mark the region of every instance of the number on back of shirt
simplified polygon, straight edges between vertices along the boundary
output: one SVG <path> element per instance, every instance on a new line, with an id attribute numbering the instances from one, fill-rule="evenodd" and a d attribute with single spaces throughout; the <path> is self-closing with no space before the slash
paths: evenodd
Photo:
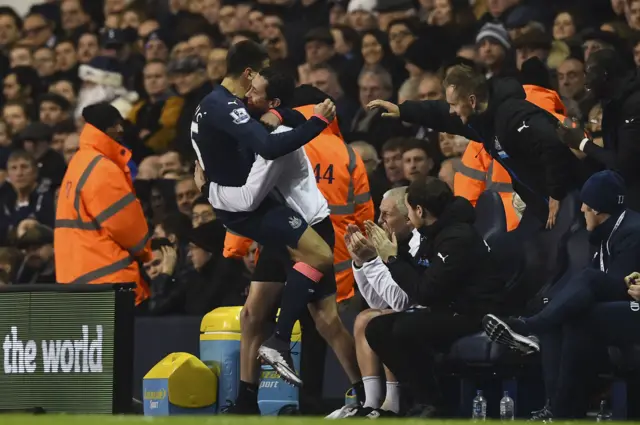
<path id="1" fill-rule="evenodd" d="M 324 178 L 324 180 L 328 180 L 328 184 L 332 184 L 334 178 L 333 174 L 334 168 L 333 164 L 331 164 L 322 172 L 321 168 L 321 164 L 316 164 L 314 168 L 314 171 L 317 183 L 318 185 Z"/>

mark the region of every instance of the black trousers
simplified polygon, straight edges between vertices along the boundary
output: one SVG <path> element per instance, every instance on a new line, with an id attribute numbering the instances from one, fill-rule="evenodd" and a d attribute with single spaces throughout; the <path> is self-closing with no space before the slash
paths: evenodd
<path id="1" fill-rule="evenodd" d="M 598 365 L 606 356 L 606 345 L 628 345 L 640 340 L 640 335 L 633 332 L 634 327 L 640 325 L 640 314 L 633 310 L 638 303 L 630 303 L 624 282 L 620 279 L 614 279 L 596 270 L 586 269 L 560 287 L 553 288 L 549 295 L 551 300 L 541 312 L 527 319 L 530 330 L 540 336 L 543 371 L 545 386 L 555 416 L 559 418 L 582 418 L 586 411 L 589 385 L 596 375 Z"/>
<path id="2" fill-rule="evenodd" d="M 400 382 L 410 390 L 415 402 L 439 405 L 442 401 L 434 370 L 434 353 L 447 351 L 453 342 L 464 336 L 472 334 L 481 330 L 481 316 L 469 316 L 459 315 L 449 311 L 431 311 L 427 309 L 413 309 L 408 311 L 379 316 L 370 321 L 365 331 L 367 341 L 382 363 L 387 366 Z"/>

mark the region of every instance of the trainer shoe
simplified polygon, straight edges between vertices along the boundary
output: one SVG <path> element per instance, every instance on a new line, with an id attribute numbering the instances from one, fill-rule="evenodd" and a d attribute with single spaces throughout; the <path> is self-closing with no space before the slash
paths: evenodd
<path id="1" fill-rule="evenodd" d="M 260 346 L 258 352 L 260 360 L 261 359 L 267 364 L 273 367 L 275 371 L 279 373 L 281 377 L 285 382 L 298 387 L 302 387 L 303 383 L 296 373 L 290 351 L 290 345 L 287 343 L 272 336 Z"/>
<path id="2" fill-rule="evenodd" d="M 356 416 L 359 410 L 364 408 L 360 404 L 356 403 L 348 404 L 336 410 L 330 414 L 325 417 L 325 419 L 341 419 Z"/>
<path id="3" fill-rule="evenodd" d="M 527 422 L 532 422 L 553 423 L 553 414 L 549 408 L 546 406 L 539 410 L 531 412 L 531 418 Z"/>
<path id="4" fill-rule="evenodd" d="M 221 414 L 236 415 L 246 416 L 261 415 L 259 407 L 257 403 L 248 403 L 239 401 L 235 402 L 228 400 L 226 405 L 221 408 L 220 411 Z"/>
<path id="5" fill-rule="evenodd" d="M 526 355 L 538 352 L 540 351 L 538 339 L 534 336 L 525 336 L 513 330 L 513 327 L 518 327 L 522 323 L 522 319 L 509 319 L 503 320 L 492 314 L 488 314 L 483 319 L 483 327 L 488 337 L 493 341 L 505 345 Z"/>

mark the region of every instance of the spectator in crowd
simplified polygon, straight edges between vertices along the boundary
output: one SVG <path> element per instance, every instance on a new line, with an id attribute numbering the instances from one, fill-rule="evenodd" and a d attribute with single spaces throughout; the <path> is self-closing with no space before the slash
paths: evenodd
<path id="1" fill-rule="evenodd" d="M 321 90 L 331 97 L 336 105 L 336 110 L 341 131 L 342 134 L 348 134 L 355 114 L 358 109 L 358 104 L 351 99 L 344 91 L 341 86 L 337 72 L 328 65 L 322 64 L 312 68 L 309 74 L 309 84 Z"/>
<path id="2" fill-rule="evenodd" d="M 478 48 L 480 63 L 487 69 L 486 78 L 488 79 L 494 76 L 500 76 L 508 73 L 507 64 L 507 53 L 511 47 L 511 43 L 507 32 L 501 24 L 486 23 L 481 29 L 476 38 L 476 43 Z"/>
<path id="3" fill-rule="evenodd" d="M 92 32 L 84 32 L 78 39 L 77 57 L 80 64 L 86 64 L 90 63 L 92 59 L 98 56 L 100 47 L 98 35 Z"/>
<path id="4" fill-rule="evenodd" d="M 23 255 L 19 249 L 10 247 L 0 247 L 0 285 L 8 285 L 16 283 L 15 277 L 23 260 Z"/>
<path id="5" fill-rule="evenodd" d="M 595 99 L 601 102 L 603 106 L 602 117 L 602 131 L 604 147 L 600 147 L 584 136 L 581 129 L 561 128 L 561 136 L 566 143 L 574 149 L 578 149 L 609 169 L 619 171 L 625 180 L 628 189 L 627 206 L 636 211 L 640 211 L 640 177 L 635 166 L 636 162 L 640 159 L 640 152 L 637 146 L 637 136 L 640 131 L 640 127 L 636 127 L 635 120 L 640 118 L 640 91 L 638 87 L 638 79 L 635 70 L 631 71 L 614 50 L 606 49 L 591 54 L 587 63 L 586 83 Z"/>
<path id="6" fill-rule="evenodd" d="M 452 157 L 454 158 L 449 158 L 442 162 L 438 175 L 438 178 L 447 184 L 452 191 L 454 190 L 454 181 L 456 170 L 460 168 L 461 162 L 461 158 L 457 157 Z"/>
<path id="7" fill-rule="evenodd" d="M 45 46 L 52 48 L 56 43 L 56 37 L 54 33 L 54 24 L 43 15 L 38 13 L 30 13 L 25 19 L 23 25 L 23 31 L 25 35 L 24 43 L 34 48 Z"/>
<path id="8" fill-rule="evenodd" d="M 365 334 L 368 344 L 402 385 L 407 385 L 416 406 L 408 414 L 413 416 L 430 417 L 442 411 L 443 400 L 434 372 L 434 358 L 431 350 L 445 350 L 458 338 L 476 332 L 481 326 L 482 314 L 500 305 L 504 284 L 499 277 L 498 266 L 489 247 L 472 225 L 475 218 L 473 207 L 467 200 L 454 196 L 447 184 L 429 176 L 426 180 L 417 180 L 409 186 L 405 199 L 409 220 L 422 236 L 415 259 L 399 251 L 397 235 L 389 237 L 383 230 L 371 223 L 367 227 L 367 232 L 382 262 L 386 264 L 393 279 L 413 303 L 431 308 L 381 315 L 372 319 L 366 327 Z M 421 272 L 411 265 L 416 262 L 430 266 Z M 462 276 L 475 276 L 470 281 Z"/>
<path id="9" fill-rule="evenodd" d="M 9 101 L 4 104 L 3 111 L 3 117 L 9 128 L 9 132 L 12 134 L 17 134 L 26 128 L 30 121 L 29 115 L 25 104 L 19 101 Z"/>
<path id="10" fill-rule="evenodd" d="M 546 63 L 551 50 L 551 38 L 543 30 L 537 29 L 532 29 L 514 40 L 513 45 L 516 51 L 516 66 L 518 70 L 522 70 L 522 64 L 530 58 L 535 57 Z"/>
<path id="11" fill-rule="evenodd" d="M 75 110 L 77 103 L 78 92 L 76 84 L 72 80 L 63 78 L 58 79 L 57 76 L 49 86 L 49 92 L 54 93 L 63 97 L 69 102 L 71 110 Z"/>
<path id="12" fill-rule="evenodd" d="M 367 174 L 371 180 L 372 173 L 377 169 L 380 162 L 376 149 L 373 146 L 366 142 L 360 141 L 350 143 L 350 145 L 359 156 L 362 160 L 365 166 Z"/>
<path id="13" fill-rule="evenodd" d="M 33 58 L 33 66 L 36 70 L 38 74 L 45 82 L 50 80 L 56 71 L 56 61 L 55 52 L 51 49 L 47 47 L 42 47 L 34 51 Z"/>
<path id="14" fill-rule="evenodd" d="M 628 301 L 637 291 L 629 291 L 630 283 L 625 284 L 624 278 L 640 267 L 640 214 L 625 207 L 627 190 L 621 176 L 611 171 L 602 171 L 589 178 L 582 189 L 581 196 L 583 203 L 581 208 L 586 220 L 590 243 L 600 247 L 588 266 L 551 295 L 550 300 L 538 314 L 529 317 L 500 319 L 498 315 L 490 314 L 484 318 L 484 328 L 492 340 L 505 344 L 524 353 L 539 351 L 540 347 L 538 339 L 528 335 L 540 335 L 543 347 L 556 355 L 543 357 L 543 366 L 548 394 L 551 399 L 550 411 L 545 412 L 547 418 L 551 415 L 560 418 L 576 418 L 585 417 L 587 397 L 584 393 L 590 371 L 597 369 L 589 366 L 598 356 L 589 356 L 585 359 L 583 348 L 585 343 L 580 341 L 571 325 L 574 320 L 581 320 L 592 312 L 598 303 Z"/>
<path id="15" fill-rule="evenodd" d="M 175 195 L 179 211 L 184 214 L 190 217 L 193 203 L 200 194 L 194 180 L 191 176 L 185 176 L 176 181 L 175 187 Z"/>
<path id="16" fill-rule="evenodd" d="M 54 189 L 60 186 L 66 170 L 66 165 L 62 156 L 51 147 L 53 132 L 50 127 L 41 122 L 37 122 L 30 125 L 16 136 L 16 142 L 21 145 L 23 149 L 31 155 L 36 162 L 39 177 L 42 182 L 47 181 Z"/>
<path id="17" fill-rule="evenodd" d="M 24 259 L 17 272 L 15 278 L 15 283 L 20 284 L 44 283 L 51 284 L 56 283 L 53 241 L 53 230 L 46 226 L 37 223 L 35 226 L 28 229 L 24 234 L 20 236 L 17 242 L 17 247 L 23 251 L 24 255 Z"/>
<path id="18" fill-rule="evenodd" d="M 42 123 L 47 125 L 52 128 L 61 122 L 69 118 L 70 102 L 64 97 L 54 93 L 46 93 L 38 98 L 39 108 L 39 121 Z"/>
<path id="19" fill-rule="evenodd" d="M 22 67 L 31 67 L 33 64 L 33 56 L 29 46 L 20 44 L 16 44 L 11 48 L 9 56 L 10 61 L 9 65 L 13 68 Z"/>
<path id="20" fill-rule="evenodd" d="M 215 220 L 216 216 L 215 212 L 212 207 L 207 198 L 203 196 L 200 196 L 193 202 L 191 216 L 192 224 L 193 228 L 199 227 L 199 226 L 204 224 Z"/>
<path id="21" fill-rule="evenodd" d="M 84 8 L 82 2 L 79 0 L 63 0 L 60 2 L 61 22 L 62 30 L 69 36 L 79 35 L 80 31 L 89 29 L 91 25 L 91 18 Z"/>
<path id="22" fill-rule="evenodd" d="M 63 156 L 66 164 L 68 164 L 73 156 L 79 149 L 79 140 L 80 138 L 78 133 L 73 133 L 65 138 L 63 146 Z"/>
<path id="23" fill-rule="evenodd" d="M 584 63 L 579 59 L 570 57 L 561 63 L 557 70 L 557 81 L 559 93 L 565 98 L 577 102 L 579 108 L 580 118 L 587 117 L 595 102 L 591 93 L 585 89 L 585 80 Z"/>
<path id="24" fill-rule="evenodd" d="M 403 175 L 409 182 L 413 182 L 421 180 L 424 181 L 428 175 L 429 176 L 433 169 L 434 165 L 433 159 L 429 157 L 428 151 L 422 142 L 415 139 L 407 139 L 403 147 L 402 159 L 403 163 Z"/>
<path id="25" fill-rule="evenodd" d="M 226 58 L 228 51 L 227 49 L 218 47 L 212 49 L 209 53 L 207 60 L 207 73 L 209 80 L 212 84 L 219 84 L 223 79 L 227 72 L 226 63 Z"/>
<path id="26" fill-rule="evenodd" d="M 179 175 L 186 174 L 186 170 L 183 159 L 178 151 L 168 151 L 160 156 L 160 176 L 164 177 L 169 173 L 175 173 Z"/>
<path id="27" fill-rule="evenodd" d="M 393 54 L 401 58 L 405 53 L 407 49 L 417 37 L 416 33 L 417 33 L 415 22 L 409 19 L 401 18 L 390 22 L 387 30 L 390 43 L 390 48 Z"/>
<path id="28" fill-rule="evenodd" d="M 22 27 L 23 22 L 19 15 L 9 6 L 2 6 L 0 9 L 0 49 L 5 55 L 7 52 L 9 47 L 19 40 L 21 35 Z"/>
<path id="29" fill-rule="evenodd" d="M 64 143 L 65 139 L 71 134 L 75 133 L 76 129 L 75 123 L 71 119 L 67 119 L 55 125 L 52 129 L 52 133 L 53 135 L 51 145 L 51 149 L 55 151 L 61 155 L 63 155 Z"/>

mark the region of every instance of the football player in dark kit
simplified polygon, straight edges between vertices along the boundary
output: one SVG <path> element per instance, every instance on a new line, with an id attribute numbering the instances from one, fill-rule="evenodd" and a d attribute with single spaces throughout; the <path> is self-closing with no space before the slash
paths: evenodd
<path id="1" fill-rule="evenodd" d="M 262 69 L 268 66 L 268 56 L 263 47 L 253 41 L 243 41 L 230 48 L 227 58 L 227 75 L 221 84 L 202 100 L 195 112 L 191 128 L 192 143 L 198 159 L 196 163 L 196 181 L 202 182 L 201 191 L 209 199 L 210 181 L 225 186 L 238 187 L 244 185 L 257 155 L 267 159 L 274 159 L 295 151 L 320 134 L 335 117 L 335 105 L 329 100 L 315 106 L 315 116 L 289 132 L 270 134 L 263 124 L 251 118 L 242 100 L 250 87 L 251 81 Z M 281 248 L 284 255 L 289 255 L 294 264 L 287 274 L 287 284 L 282 298 L 280 315 L 273 336 L 263 343 L 259 350 L 261 359 L 271 365 L 286 381 L 299 386 L 303 384 L 295 372 L 289 350 L 293 325 L 307 306 L 309 296 L 314 293 L 314 285 L 320 281 L 325 273 L 333 273 L 333 253 L 329 246 L 307 223 L 302 216 L 281 202 L 275 193 L 263 201 L 254 211 L 242 212 L 231 212 L 216 208 L 216 215 L 227 228 L 236 233 L 250 238 L 267 247 Z M 280 118 L 290 112 L 282 109 L 272 112 Z"/>

